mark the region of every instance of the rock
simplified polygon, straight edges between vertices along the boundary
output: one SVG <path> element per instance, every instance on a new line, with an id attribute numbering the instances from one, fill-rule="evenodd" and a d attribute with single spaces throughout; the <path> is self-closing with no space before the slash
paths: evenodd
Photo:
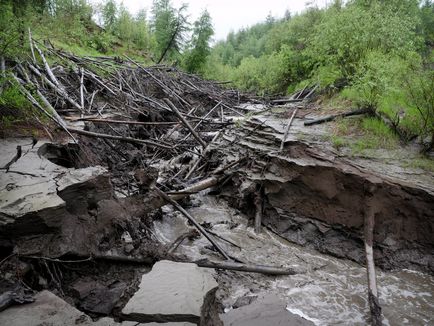
<path id="1" fill-rule="evenodd" d="M 98 314 L 102 314 L 109 315 L 116 305 L 127 287 L 125 283 L 118 281 L 114 282 L 108 286 L 106 286 L 94 281 L 79 280 L 79 281 L 72 285 L 71 290 L 74 291 L 76 296 L 81 300 L 79 306 L 82 310 Z"/>
<path id="2" fill-rule="evenodd" d="M 259 298 L 249 305 L 236 309 L 232 310 L 227 313 L 219 315 L 222 321 L 224 326 L 252 326 L 277 325 L 300 326 L 314 325 L 314 323 L 294 314 L 290 313 L 286 308 L 286 303 L 281 300 L 275 295 L 266 295 L 266 296 Z"/>
<path id="3" fill-rule="evenodd" d="M 185 323 L 165 323 L 161 324 L 153 323 L 142 324 L 135 322 L 126 321 L 119 323 L 110 318 L 103 318 L 93 322 L 91 318 L 52 293 L 48 291 L 42 291 L 35 296 L 35 302 L 23 305 L 10 307 L 4 311 L 0 312 L 0 325 L 27 326 L 40 326 L 44 325 L 55 326 L 73 325 L 88 326 L 174 326 L 189 326 L 195 324 Z"/>
<path id="4" fill-rule="evenodd" d="M 152 271 L 142 276 L 141 283 L 139 289 L 126 305 L 122 311 L 124 319 L 140 322 L 162 322 L 181 321 L 186 322 L 199 323 L 204 299 L 209 292 L 219 286 L 214 279 L 210 270 L 198 268 L 196 264 L 161 261 L 154 265 Z"/>
<path id="5" fill-rule="evenodd" d="M 9 235 L 19 236 L 49 233 L 61 227 L 64 214 L 69 199 L 73 199 L 87 210 L 89 202 L 96 201 L 110 196 L 111 186 L 105 169 L 101 167 L 90 167 L 82 169 L 73 169 L 54 164 L 43 156 L 39 151 L 48 142 L 40 141 L 32 148 L 32 138 L 12 139 L 0 140 L 0 150 L 2 154 L 0 160 L 0 166 L 4 166 L 15 154 L 17 145 L 22 146 L 23 154 L 16 162 L 11 165 L 9 171 L 0 170 L 0 184 L 6 185 L 0 189 L 0 237 Z M 92 189 L 93 191 L 87 191 L 85 197 L 80 196 L 80 189 Z"/>
<path id="6" fill-rule="evenodd" d="M 93 323 L 89 316 L 84 314 L 61 299 L 48 291 L 42 291 L 35 296 L 35 302 L 29 304 L 11 307 L 0 313 L 0 325 L 28 326 L 39 325 L 51 325 L 55 326 L 66 325 L 93 325 Z"/>
<path id="7" fill-rule="evenodd" d="M 245 306 L 250 304 L 257 299 L 257 296 L 245 296 L 237 299 L 233 306 L 234 309 L 241 308 L 239 307 Z"/>
<path id="8" fill-rule="evenodd" d="M 124 252 L 127 254 L 129 254 L 135 249 L 133 245 L 131 244 L 127 244 L 124 248 Z"/>

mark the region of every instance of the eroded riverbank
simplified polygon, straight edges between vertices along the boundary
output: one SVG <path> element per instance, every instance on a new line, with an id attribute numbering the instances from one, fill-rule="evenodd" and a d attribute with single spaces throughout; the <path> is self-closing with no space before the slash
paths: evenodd
<path id="1" fill-rule="evenodd" d="M 374 218 L 374 255 L 384 325 L 422 325 L 432 323 L 434 281 L 433 276 L 434 178 L 431 172 L 410 168 L 380 157 L 354 157 L 332 148 L 323 136 L 329 132 L 325 126 L 306 127 L 303 123 L 323 115 L 302 90 L 297 96 L 306 95 L 280 108 L 280 113 L 272 112 L 272 105 L 244 103 L 239 94 L 168 67 L 144 68 L 125 63 L 116 77 L 112 76 L 103 83 L 89 84 L 89 90 L 100 92 L 86 116 L 79 115 L 64 103 L 55 109 L 73 111 L 58 118 L 61 128 L 76 135 L 76 144 L 70 143 L 66 132 L 54 142 L 45 139 L 17 138 L 1 140 L 0 179 L 3 185 L 0 191 L 1 305 L 0 320 L 18 325 L 29 321 L 19 314 L 58 325 L 71 321 L 94 325 L 150 325 L 157 322 L 208 325 L 250 324 L 253 311 L 257 322 L 310 325 L 347 324 L 363 325 L 369 322 L 364 245 L 364 220 L 368 205 Z M 220 264 L 224 262 L 250 269 L 260 273 L 225 270 Z M 57 73 L 73 85 L 74 75 L 58 68 Z M 287 129 L 289 116 L 293 127 Z"/>

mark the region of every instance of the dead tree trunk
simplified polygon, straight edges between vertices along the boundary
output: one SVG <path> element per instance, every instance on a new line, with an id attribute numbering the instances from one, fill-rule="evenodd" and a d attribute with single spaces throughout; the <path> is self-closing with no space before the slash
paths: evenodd
<path id="1" fill-rule="evenodd" d="M 221 269 L 228 270 L 232 270 L 245 272 L 260 273 L 268 275 L 294 275 L 299 273 L 292 268 L 286 267 L 281 267 L 258 265 L 241 263 L 224 261 L 225 262 L 215 262 L 206 259 L 200 260 L 195 262 L 196 265 L 200 267 Z"/>
<path id="2" fill-rule="evenodd" d="M 293 120 L 295 117 L 298 111 L 298 108 L 295 108 L 291 117 L 289 120 L 285 130 L 284 136 L 281 142 L 280 149 L 281 152 L 283 150 L 286 139 L 289 132 L 289 130 L 292 124 Z"/>
<path id="3" fill-rule="evenodd" d="M 255 193 L 255 196 L 254 201 L 256 210 L 255 213 L 255 231 L 256 233 L 260 233 L 261 232 L 262 216 L 262 207 L 263 209 L 262 202 L 262 193 L 260 189 Z"/>
<path id="4" fill-rule="evenodd" d="M 160 196 L 166 201 L 172 205 L 183 215 L 197 228 L 200 233 L 205 236 L 222 256 L 227 260 L 232 260 L 220 246 L 196 220 L 187 212 L 175 201 L 166 194 L 156 187 L 155 189 Z"/>
<path id="5" fill-rule="evenodd" d="M 375 188 L 371 187 L 371 189 L 368 189 L 365 195 L 366 201 L 366 208 L 364 220 L 364 229 L 365 247 L 367 267 L 368 287 L 368 299 L 371 315 L 371 324 L 374 326 L 381 326 L 382 324 L 381 307 L 379 303 L 375 269 L 374 256 L 373 250 L 374 242 L 373 236 L 374 234 L 375 216 L 376 210 L 373 193 Z"/>

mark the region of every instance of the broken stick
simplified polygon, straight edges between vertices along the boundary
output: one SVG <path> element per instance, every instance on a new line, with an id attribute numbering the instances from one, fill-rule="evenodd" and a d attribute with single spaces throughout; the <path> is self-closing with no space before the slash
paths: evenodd
<path id="1" fill-rule="evenodd" d="M 335 120 L 336 118 L 343 117 L 347 117 L 355 115 L 358 115 L 365 114 L 373 112 L 369 109 L 363 108 L 365 109 L 360 109 L 344 113 L 334 115 L 330 115 L 325 117 L 309 121 L 305 121 L 304 124 L 305 126 L 309 126 L 317 124 L 321 124 L 327 122 Z"/>
<path id="2" fill-rule="evenodd" d="M 298 106 L 293 112 L 293 113 L 290 119 L 289 120 L 285 130 L 284 136 L 281 142 L 280 149 L 280 151 L 282 151 L 288 134 L 294 118 L 296 115 L 298 110 Z"/>
<path id="3" fill-rule="evenodd" d="M 261 231 L 262 211 L 262 199 L 261 190 L 259 189 L 255 194 L 254 202 L 256 211 L 255 214 L 255 233 L 260 233 Z"/>
<path id="4" fill-rule="evenodd" d="M 106 139 L 110 139 L 128 142 L 134 143 L 138 143 L 156 147 L 164 148 L 165 149 L 172 149 L 172 147 L 155 142 L 147 140 L 133 138 L 129 137 L 125 137 L 106 134 L 92 132 L 74 128 L 69 127 L 65 129 L 72 133 L 79 134 L 90 137 Z"/>
<path id="5" fill-rule="evenodd" d="M 205 259 L 194 262 L 200 267 L 220 269 L 231 270 L 237 271 L 259 273 L 269 275 L 294 275 L 299 273 L 292 268 L 286 267 L 280 267 L 259 265 L 238 263 L 234 262 L 215 262 Z"/>
<path id="6" fill-rule="evenodd" d="M 226 253 L 220 246 L 208 233 L 185 209 L 174 200 L 171 198 L 165 193 L 159 189 L 155 187 L 156 192 L 165 200 L 173 206 L 183 215 L 198 229 L 200 233 L 205 236 L 222 256 L 227 260 L 231 260 L 229 256 Z"/>
<path id="7" fill-rule="evenodd" d="M 203 148 L 206 148 L 207 145 L 205 141 L 202 139 L 200 137 L 188 122 L 175 106 L 168 98 L 163 99 L 165 100 L 172 112 L 176 114 L 181 121 L 189 130 L 196 140 L 200 143 Z"/>

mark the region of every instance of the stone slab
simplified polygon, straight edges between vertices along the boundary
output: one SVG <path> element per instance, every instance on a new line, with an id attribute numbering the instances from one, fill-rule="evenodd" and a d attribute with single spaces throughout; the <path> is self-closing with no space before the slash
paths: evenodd
<path id="1" fill-rule="evenodd" d="M 200 319 L 202 307 L 206 294 L 218 286 L 212 275 L 212 271 L 207 269 L 201 269 L 195 264 L 166 261 L 159 261 L 153 267 L 152 271 L 142 276 L 140 287 L 124 308 L 122 312 L 127 320 L 136 320 L 142 322 L 158 322 L 183 321 L 197 323 Z"/>
<path id="2" fill-rule="evenodd" d="M 256 300 L 251 304 L 237 309 L 232 310 L 227 313 L 219 315 L 222 321 L 224 326 L 258 326 L 271 325 L 300 326 L 309 326 L 314 325 L 314 323 L 290 312 L 286 308 L 286 303 L 276 296 L 270 294 Z"/>
<path id="3" fill-rule="evenodd" d="M 67 168 L 53 163 L 44 157 L 44 153 L 40 149 L 49 142 L 40 140 L 32 149 L 32 138 L 12 138 L 0 140 L 0 167 L 5 166 L 16 154 L 16 146 L 22 146 L 22 156 L 10 166 L 9 171 L 0 170 L 0 227 L 11 227 L 15 223 L 19 224 L 19 229 L 25 233 L 27 229 L 41 230 L 44 226 L 48 228 L 56 227 L 60 222 L 60 216 L 65 205 L 65 201 L 59 195 L 60 191 L 65 193 L 68 188 L 86 183 L 97 178 L 107 172 L 104 168 L 99 166 L 80 169 Z M 40 216 L 40 212 L 47 210 L 51 213 L 44 215 L 44 222 Z M 15 231 L 7 228 L 3 228 L 6 232 Z M 28 224 L 25 217 L 30 216 Z"/>

